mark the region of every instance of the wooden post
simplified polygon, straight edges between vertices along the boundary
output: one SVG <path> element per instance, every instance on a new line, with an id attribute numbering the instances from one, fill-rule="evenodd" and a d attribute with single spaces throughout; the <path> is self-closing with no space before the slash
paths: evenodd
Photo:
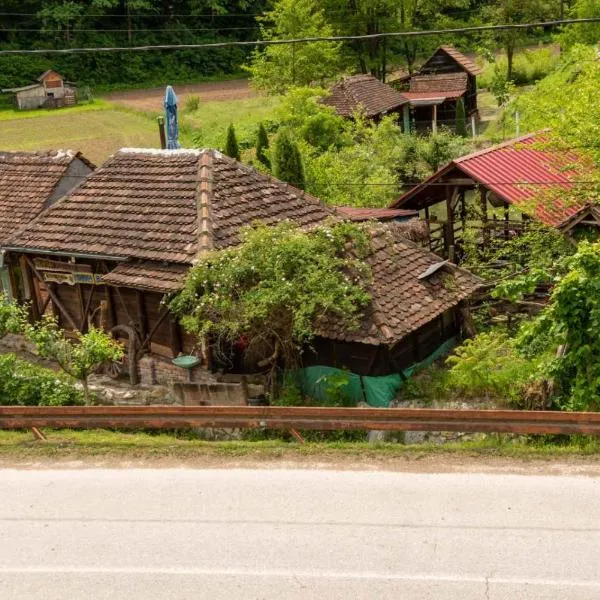
<path id="1" fill-rule="evenodd" d="M 171 349 L 175 357 L 179 355 L 182 352 L 183 348 L 182 338 L 180 326 L 176 318 L 172 315 L 170 315 L 170 341 Z"/>
<path id="2" fill-rule="evenodd" d="M 40 313 L 37 295 L 37 291 L 34 283 L 32 271 L 25 256 L 21 256 L 19 259 L 23 280 L 25 284 L 25 299 L 31 300 L 31 316 L 34 322 L 40 320 Z"/>
<path id="3" fill-rule="evenodd" d="M 147 314 L 145 309 L 145 305 L 143 293 L 139 290 L 136 290 L 136 299 L 138 316 L 139 326 L 140 339 L 145 339 L 148 329 L 148 325 Z"/>
<path id="4" fill-rule="evenodd" d="M 449 184 L 446 187 L 446 210 L 447 214 L 445 238 L 446 238 L 446 246 L 447 256 L 450 261 L 454 262 L 455 249 L 454 220 L 453 193 L 456 188 L 452 188 Z"/>
<path id="5" fill-rule="evenodd" d="M 509 239 L 509 204 L 505 202 L 504 211 L 504 237 L 505 241 Z"/>
<path id="6" fill-rule="evenodd" d="M 481 222 L 482 226 L 483 238 L 484 247 L 488 245 L 489 241 L 488 217 L 487 204 L 487 190 L 483 187 L 479 187 L 479 195 L 481 214 Z"/>
<path id="7" fill-rule="evenodd" d="M 410 114 L 410 106 L 408 103 L 403 106 L 403 125 L 404 133 L 409 134 L 411 133 Z"/>
<path id="8" fill-rule="evenodd" d="M 435 103 L 432 107 L 432 133 L 435 134 L 437 133 L 437 106 Z"/>

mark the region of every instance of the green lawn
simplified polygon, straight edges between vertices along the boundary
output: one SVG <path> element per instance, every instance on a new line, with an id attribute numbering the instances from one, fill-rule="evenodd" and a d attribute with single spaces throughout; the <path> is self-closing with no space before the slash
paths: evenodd
<path id="1" fill-rule="evenodd" d="M 238 141 L 243 146 L 253 145 L 258 125 L 261 121 L 266 122 L 273 118 L 274 110 L 282 100 L 278 97 L 259 96 L 250 98 L 224 101 L 201 102 L 198 110 L 191 112 L 182 107 L 181 117 L 184 133 L 184 142 L 187 135 L 193 135 L 197 146 L 212 148 L 221 148 L 225 145 L 226 130 L 230 123 L 234 125 Z M 192 128 L 193 132 L 187 130 Z"/>
<path id="2" fill-rule="evenodd" d="M 67 148 L 83 152 L 86 157 L 96 164 L 100 164 L 121 147 L 157 147 L 159 143 L 156 122 L 144 115 L 113 108 L 103 103 L 95 104 L 56 111 L 34 111 L 18 114 L 16 119 L 13 111 L 0 111 L 0 150 L 43 150 Z M 7 114 L 12 114 L 12 118 L 7 118 Z"/>
<path id="3" fill-rule="evenodd" d="M 80 151 L 93 162 L 99 165 L 121 147 L 157 147 L 159 142 L 155 116 L 128 108 L 121 108 L 100 99 L 90 104 L 58 110 L 17 111 L 13 109 L 0 110 L 0 150 L 44 150 L 67 148 Z M 272 97 L 256 97 L 244 99 L 201 103 L 198 110 L 191 112 L 182 107 L 180 114 L 180 138 L 182 145 L 212 148 L 223 148 L 226 130 L 229 124 L 234 123 L 241 147 L 253 145 L 258 123 L 269 119 L 280 100 Z"/>

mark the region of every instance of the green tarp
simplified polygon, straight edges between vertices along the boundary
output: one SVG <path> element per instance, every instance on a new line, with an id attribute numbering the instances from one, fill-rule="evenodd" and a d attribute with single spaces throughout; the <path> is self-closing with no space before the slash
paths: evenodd
<path id="1" fill-rule="evenodd" d="M 409 378 L 417 371 L 432 364 L 435 360 L 447 354 L 456 343 L 456 338 L 452 338 L 443 344 L 424 360 L 415 364 L 399 373 L 378 377 L 362 376 L 346 371 L 332 367 L 322 366 L 313 366 L 300 369 L 297 374 L 299 386 L 304 394 L 324 404 L 330 402 L 333 398 L 342 399 L 349 404 L 364 402 L 374 407 L 388 407 L 403 385 L 403 381 Z"/>

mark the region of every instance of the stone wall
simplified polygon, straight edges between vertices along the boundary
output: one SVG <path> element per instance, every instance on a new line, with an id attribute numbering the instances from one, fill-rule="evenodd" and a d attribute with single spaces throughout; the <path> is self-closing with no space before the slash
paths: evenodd
<path id="1" fill-rule="evenodd" d="M 140 383 L 144 385 L 165 385 L 170 386 L 177 383 L 195 383 L 216 382 L 215 376 L 208 371 L 204 366 L 200 365 L 190 370 L 179 367 L 173 364 L 171 360 L 153 355 L 146 355 L 138 362 L 138 367 L 140 379 Z"/>

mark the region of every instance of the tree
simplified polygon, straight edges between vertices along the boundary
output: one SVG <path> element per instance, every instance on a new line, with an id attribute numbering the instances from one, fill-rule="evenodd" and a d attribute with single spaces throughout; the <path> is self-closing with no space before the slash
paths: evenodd
<path id="1" fill-rule="evenodd" d="M 550 20 L 558 17 L 559 3 L 554 0 L 496 0 L 483 8 L 482 15 L 492 23 L 513 24 L 520 24 L 545 20 Z M 506 80 L 510 82 L 513 78 L 513 70 L 514 54 L 519 42 L 525 37 L 527 31 L 523 29 L 501 30 L 496 36 L 496 41 L 501 44 L 506 54 L 507 62 Z"/>
<path id="2" fill-rule="evenodd" d="M 75 338 L 67 337 L 65 331 L 60 328 L 55 318 L 51 316 L 44 316 L 41 321 L 25 327 L 25 337 L 34 343 L 40 356 L 57 362 L 61 369 L 66 373 L 81 382 L 87 405 L 91 400 L 88 383 L 89 375 L 103 365 L 112 362 L 122 360 L 124 353 L 122 345 L 102 330 L 92 327 L 88 333 L 75 332 Z"/>
<path id="3" fill-rule="evenodd" d="M 247 346 L 245 355 L 271 368 L 272 380 L 278 364 L 288 368 L 296 366 L 302 349 L 313 340 L 320 322 L 334 316 L 351 329 L 357 327 L 363 309 L 370 300 L 364 288 L 371 275 L 363 259 L 369 250 L 368 234 L 359 226 L 351 224 L 322 225 L 307 233 L 287 220 L 274 226 L 260 224 L 242 229 L 239 246 L 212 252 L 204 256 L 189 272 L 182 290 L 171 303 L 171 307 L 180 318 L 185 329 L 203 340 L 210 339 L 216 353 L 221 348 L 229 348 L 243 337 Z"/>
<path id="4" fill-rule="evenodd" d="M 600 38 L 600 23 L 596 23 L 574 24 L 576 25 L 565 26 L 564 30 L 556 37 L 563 48 L 569 48 L 576 44 L 595 45 Z M 596 0 L 576 0 L 568 13 L 568 18 L 582 19 L 596 17 L 600 17 L 600 3 Z"/>
<path id="5" fill-rule="evenodd" d="M 272 93 L 279 94 L 294 86 L 308 85 L 315 82 L 321 82 L 338 74 L 341 64 L 340 43 L 322 42 L 309 43 L 270 45 L 263 49 L 254 50 L 250 64 L 245 68 L 250 72 L 253 84 L 256 88 Z M 317 0 L 277 0 L 272 10 L 263 17 L 259 17 L 263 40 L 278 40 L 308 37 L 327 37 L 333 35 L 333 30 L 326 20 L 322 9 Z"/>
<path id="6" fill-rule="evenodd" d="M 555 349 L 562 346 L 562 352 L 554 354 L 554 358 L 545 364 L 545 373 L 554 380 L 556 386 L 557 402 L 561 408 L 569 410 L 600 410 L 600 323 L 600 244 L 581 242 L 576 254 L 564 260 L 567 272 L 556 285 L 552 293 L 550 304 L 533 323 L 525 326 L 520 338 L 520 346 L 524 351 L 539 352 L 541 347 Z"/>
<path id="7" fill-rule="evenodd" d="M 224 153 L 228 156 L 238 161 L 242 160 L 239 147 L 236 136 L 235 131 L 233 124 L 230 124 L 227 130 L 226 144 L 225 146 Z"/>
<path id="8" fill-rule="evenodd" d="M 271 169 L 271 162 L 265 153 L 265 152 L 269 147 L 269 141 L 267 132 L 262 121 L 259 125 L 257 133 L 256 150 L 256 157 L 258 161 L 264 165 L 267 169 Z"/>
<path id="9" fill-rule="evenodd" d="M 456 135 L 463 137 L 467 137 L 467 133 L 466 114 L 464 100 L 461 96 L 457 102 L 456 109 Z"/>
<path id="10" fill-rule="evenodd" d="M 294 186 L 300 189 L 304 189 L 305 185 L 304 170 L 302 158 L 298 146 L 291 137 L 288 131 L 284 129 L 278 135 L 274 144 L 273 159 L 273 168 L 274 174 L 277 178 Z"/>

